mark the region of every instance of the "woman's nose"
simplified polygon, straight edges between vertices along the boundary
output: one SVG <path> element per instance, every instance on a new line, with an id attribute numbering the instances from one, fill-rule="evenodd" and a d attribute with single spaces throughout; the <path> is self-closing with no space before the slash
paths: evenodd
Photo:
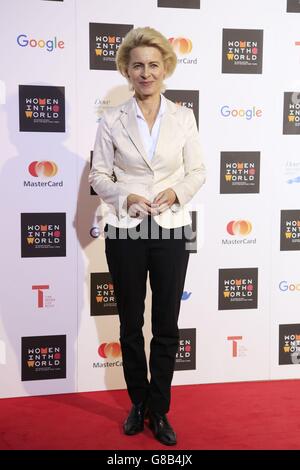
<path id="1" fill-rule="evenodd" d="M 142 72 L 142 76 L 146 78 L 150 75 L 150 71 L 148 67 L 146 66 L 145 66 Z"/>

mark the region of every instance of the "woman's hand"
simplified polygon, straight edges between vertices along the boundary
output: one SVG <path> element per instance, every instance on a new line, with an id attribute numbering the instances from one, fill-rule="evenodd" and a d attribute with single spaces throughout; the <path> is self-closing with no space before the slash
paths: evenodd
<path id="1" fill-rule="evenodd" d="M 158 210 L 158 205 L 152 203 L 147 199 L 144 197 L 137 194 L 131 193 L 127 198 L 127 211 L 130 217 L 144 217 L 148 215 L 156 215 L 159 213 Z"/>
<path id="2" fill-rule="evenodd" d="M 153 202 L 153 204 L 158 205 L 159 214 L 163 212 L 172 206 L 177 200 L 177 196 L 174 190 L 170 188 L 167 188 L 167 189 L 158 193 Z"/>
<path id="3" fill-rule="evenodd" d="M 176 194 L 173 189 L 167 188 L 166 190 L 162 191 L 157 195 L 152 203 L 144 197 L 137 194 L 131 193 L 127 198 L 127 211 L 130 217 L 144 217 L 148 215 L 157 215 L 163 212 L 172 206 L 177 200 Z"/>

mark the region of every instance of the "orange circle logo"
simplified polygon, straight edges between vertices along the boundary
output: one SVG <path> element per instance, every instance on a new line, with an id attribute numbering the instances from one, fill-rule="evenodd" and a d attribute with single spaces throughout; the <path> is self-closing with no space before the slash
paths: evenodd
<path id="1" fill-rule="evenodd" d="M 192 50 L 192 41 L 189 39 L 181 37 L 177 38 L 169 38 L 169 42 L 171 43 L 176 54 L 183 55 L 189 54 Z"/>
<path id="2" fill-rule="evenodd" d="M 119 343 L 117 342 L 113 342 L 109 343 L 103 343 L 99 346 L 98 350 L 98 354 L 103 358 L 107 359 L 108 358 L 113 359 L 117 358 L 121 356 L 121 348 Z"/>
<path id="3" fill-rule="evenodd" d="M 238 235 L 245 236 L 249 234 L 252 230 L 252 226 L 251 222 L 243 220 L 240 220 L 236 221 L 232 221 L 227 224 L 227 232 L 231 235 Z"/>
<path id="4" fill-rule="evenodd" d="M 29 164 L 28 170 L 31 175 L 35 177 L 52 177 L 56 175 L 58 170 L 57 164 L 51 161 L 35 161 Z"/>

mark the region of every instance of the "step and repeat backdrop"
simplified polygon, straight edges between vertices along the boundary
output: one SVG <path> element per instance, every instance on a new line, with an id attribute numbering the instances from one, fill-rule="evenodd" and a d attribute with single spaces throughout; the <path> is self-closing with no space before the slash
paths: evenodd
<path id="1" fill-rule="evenodd" d="M 166 97 L 193 110 L 198 123 L 208 174 L 207 182 L 190 205 L 195 236 L 190 246 L 191 256 L 181 307 L 179 344 L 173 384 L 190 384 L 298 378 L 300 374 L 300 149 L 300 0 L 251 1 L 248 5 L 238 0 L 42 0 L 12 0 L 0 4 L 1 65 L 0 72 L 0 164 L 1 218 L 0 243 L 1 269 L 0 298 L 0 396 L 4 397 L 124 388 L 116 302 L 104 252 L 103 225 L 104 207 L 87 182 L 97 125 L 103 109 L 119 104 L 131 96 L 128 84 L 116 70 L 115 55 L 126 33 L 133 27 L 151 26 L 159 30 L 171 41 L 178 58 L 178 67 L 166 84 Z M 151 292 L 149 288 L 146 304 L 145 336 L 150 339 Z"/>

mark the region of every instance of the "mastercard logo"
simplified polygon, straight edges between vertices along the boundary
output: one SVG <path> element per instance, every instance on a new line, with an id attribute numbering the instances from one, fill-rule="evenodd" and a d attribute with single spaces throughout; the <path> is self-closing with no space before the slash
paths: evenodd
<path id="1" fill-rule="evenodd" d="M 99 346 L 98 351 L 99 356 L 106 359 L 109 358 L 113 359 L 117 358 L 121 356 L 121 348 L 120 343 L 116 342 L 112 342 L 110 343 L 103 343 Z"/>
<path id="2" fill-rule="evenodd" d="M 248 221 L 242 220 L 238 220 L 236 221 L 232 221 L 227 224 L 227 232 L 231 235 L 240 235 L 245 236 L 249 234 L 252 230 L 252 224 Z"/>
<path id="3" fill-rule="evenodd" d="M 54 162 L 50 161 L 35 161 L 29 164 L 28 170 L 31 175 L 35 177 L 52 177 L 56 175 L 58 170 L 57 166 Z"/>
<path id="4" fill-rule="evenodd" d="M 192 41 L 189 39 L 180 37 L 178 38 L 169 38 L 169 41 L 172 45 L 174 50 L 177 54 L 182 55 L 189 54 L 192 50 Z"/>

